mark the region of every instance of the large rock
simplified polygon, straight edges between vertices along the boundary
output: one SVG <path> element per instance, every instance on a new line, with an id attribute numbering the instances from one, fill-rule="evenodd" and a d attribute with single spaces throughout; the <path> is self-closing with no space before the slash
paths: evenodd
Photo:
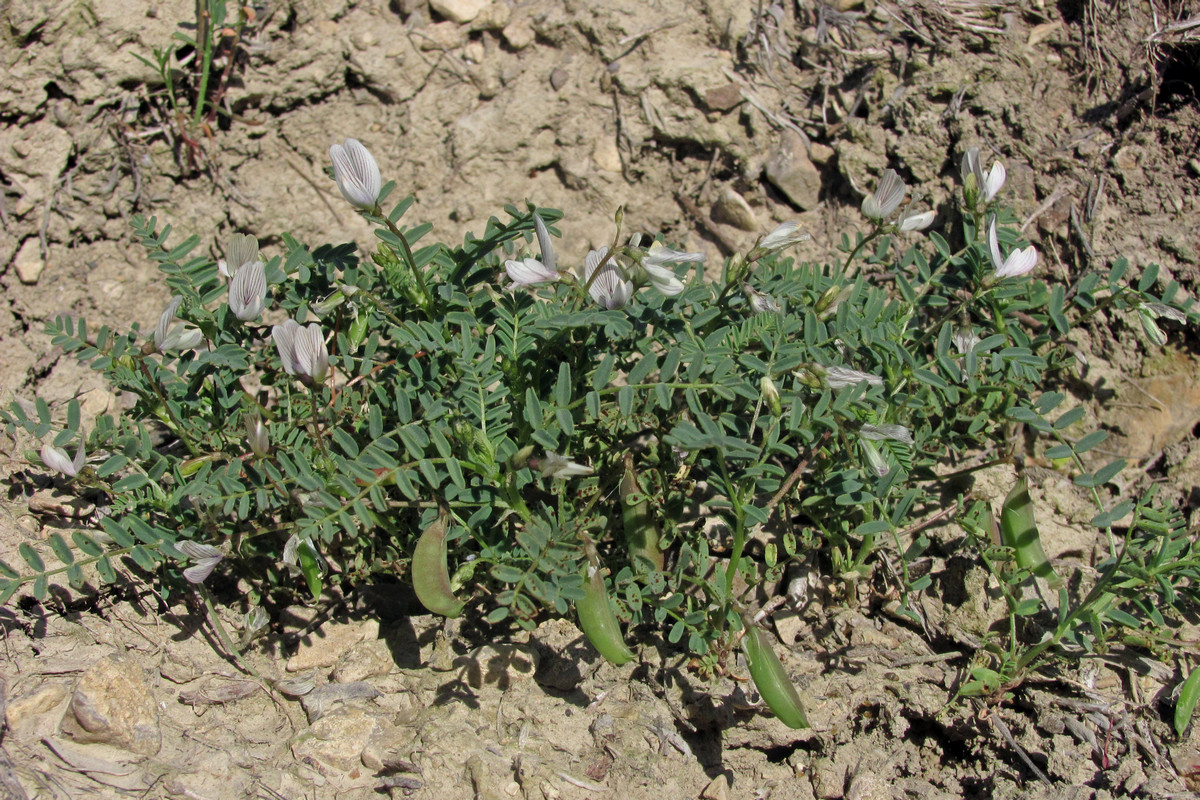
<path id="1" fill-rule="evenodd" d="M 785 131 L 778 145 L 772 150 L 765 167 L 766 178 L 787 197 L 790 202 L 802 210 L 809 210 L 817 206 L 822 183 L 820 172 L 808 157 L 806 145 L 799 135 L 791 131 Z"/>
<path id="2" fill-rule="evenodd" d="M 141 666 L 133 659 L 122 654 L 115 654 L 97 661 L 81 675 L 62 723 L 62 732 L 79 743 L 104 743 L 144 755 L 155 755 L 161 747 L 161 735 L 158 710 Z"/>

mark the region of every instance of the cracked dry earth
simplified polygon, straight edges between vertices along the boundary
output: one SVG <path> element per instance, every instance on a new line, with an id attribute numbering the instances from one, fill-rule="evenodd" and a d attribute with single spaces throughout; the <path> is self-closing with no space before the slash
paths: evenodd
<path id="1" fill-rule="evenodd" d="M 0 403 L 80 399 L 87 417 L 120 410 L 122 401 L 42 334 L 44 321 L 64 313 L 121 327 L 155 320 L 167 294 L 128 230 L 132 214 L 154 214 L 213 253 L 229 232 L 254 232 L 270 253 L 285 231 L 306 242 L 371 240 L 322 171 L 329 143 L 356 135 L 447 241 L 479 229 L 502 204 L 527 200 L 564 209 L 562 261 L 606 240 L 618 205 L 637 226 L 719 260 L 782 220 L 798 219 L 813 235 L 800 257 L 835 261 L 837 240 L 861 222 L 857 204 L 885 166 L 896 167 L 929 207 L 947 209 L 961 152 L 974 144 L 1007 162 L 1012 206 L 1057 279 L 1124 255 L 1136 271 L 1155 261 L 1191 295 L 1200 265 L 1198 46 L 1179 3 L 851 1 L 774 4 L 729 0 L 361 0 L 278 0 L 253 4 L 256 16 L 225 98 L 234 120 L 194 146 L 180 139 L 153 74 L 139 61 L 194 18 L 193 0 L 29 0 L 1 5 L 0 186 Z M 19 594 L 0 614 L 3 632 L 0 798 L 164 797 L 177 798 L 832 798 L 1185 797 L 1198 788 L 1200 733 L 1177 740 L 1167 724 L 1178 662 L 1129 648 L 1026 685 L 1010 702 L 990 707 L 951 701 L 974 649 L 1003 615 L 982 570 L 953 555 L 954 530 L 936 530 L 922 628 L 888 614 L 887 600 L 869 592 L 849 600 L 830 576 L 817 581 L 807 607 L 773 617 L 789 671 L 809 701 L 810 731 L 791 731 L 760 710 L 743 673 L 707 680 L 654 634 L 642 638 L 634 664 L 608 666 L 569 621 L 548 621 L 530 635 L 422 616 L 411 597 L 385 584 L 279 611 L 240 669 L 222 657 L 197 599 L 155 595 L 134 574 L 100 594 L 55 590 L 44 604 Z M 1075 341 L 1088 366 L 1068 390 L 1131 465 L 1129 493 L 1155 482 L 1196 516 L 1200 387 L 1196 332 L 1175 327 L 1169 349 L 1150 358 L 1129 321 L 1100 318 Z M 15 564 L 18 544 L 95 523 L 96 508 L 54 486 L 25 460 L 33 442 L 0 436 L 5 494 L 0 522 L 0 557 Z M 1050 557 L 1089 563 L 1096 543 L 1086 523 L 1092 512 L 1065 476 L 1043 469 L 1034 492 Z M 241 591 L 219 586 L 218 612 L 229 630 L 241 627 Z M 1013 476 L 1001 470 L 977 475 L 976 492 L 1001 496 Z"/>

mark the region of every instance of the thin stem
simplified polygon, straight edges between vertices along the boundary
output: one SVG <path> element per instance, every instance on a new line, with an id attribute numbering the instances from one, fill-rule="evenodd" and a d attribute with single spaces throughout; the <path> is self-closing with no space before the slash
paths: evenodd
<path id="1" fill-rule="evenodd" d="M 144 376 L 157 395 L 166 415 L 169 419 L 175 432 L 193 457 L 199 457 L 203 455 L 188 435 L 180 420 L 176 417 L 170 405 L 157 380 L 154 379 L 145 363 L 144 358 L 138 357 L 137 362 Z"/>
<path id="2" fill-rule="evenodd" d="M 211 68 L 213 45 L 213 37 L 210 0 L 196 0 L 197 16 L 197 44 L 201 57 L 201 68 L 195 108 L 193 118 L 193 128 L 198 128 L 202 120 L 206 100 Z"/>
<path id="3" fill-rule="evenodd" d="M 397 238 L 400 242 L 408 265 L 421 293 L 425 300 L 425 309 L 427 313 L 432 310 L 433 299 L 421 274 L 416 264 L 413 252 L 405 236 L 395 224 L 383 213 L 381 208 L 376 206 L 371 213 L 384 221 L 388 228 Z"/>
<path id="4" fill-rule="evenodd" d="M 851 252 L 843 265 L 842 271 L 848 278 L 850 275 L 850 266 L 855 258 L 865 245 L 882 235 L 887 228 L 884 226 L 877 226 L 870 234 L 861 240 L 858 244 Z"/>

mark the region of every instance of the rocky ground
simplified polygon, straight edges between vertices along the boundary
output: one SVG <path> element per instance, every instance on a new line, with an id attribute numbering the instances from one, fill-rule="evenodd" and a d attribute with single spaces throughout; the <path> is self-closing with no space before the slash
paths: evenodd
<path id="1" fill-rule="evenodd" d="M 527 200 L 564 209 L 562 262 L 608 240 L 619 205 L 628 223 L 709 255 L 712 264 L 782 220 L 797 219 L 814 235 L 799 256 L 822 262 L 861 221 L 857 205 L 887 165 L 899 169 L 923 204 L 947 210 L 961 153 L 971 145 L 1008 164 L 1010 200 L 1050 275 L 1061 278 L 1123 256 L 1138 270 L 1154 261 L 1191 296 L 1200 277 L 1200 20 L 1178 0 L 1099 2 L 837 0 L 783 5 L 738 1 L 279 0 L 258 4 L 224 96 L 232 116 L 193 141 L 181 135 L 161 82 L 143 62 L 194 18 L 193 0 L 34 1 L 2 5 L 0 108 L 0 402 L 80 398 L 87 416 L 120 410 L 122 399 L 52 346 L 42 326 L 61 313 L 122 327 L 155 321 L 168 295 L 128 228 L 132 214 L 156 215 L 182 233 L 198 233 L 209 254 L 234 230 L 256 234 L 271 255 L 285 232 L 307 242 L 371 240 L 324 173 L 329 144 L 357 136 L 445 241 L 476 231 L 504 204 Z M 756 709 L 745 682 L 701 680 L 659 639 L 644 639 L 636 663 L 615 669 L 599 659 L 569 622 L 550 622 L 528 637 L 412 615 L 411 600 L 378 587 L 285 612 L 247 653 L 250 676 L 219 656 L 196 598 L 162 597 L 134 580 L 98 597 L 17 598 L 1 611 L 3 731 L 0 797 L 179 797 L 678 798 L 1182 797 L 1200 787 L 1200 733 L 1178 742 L 1168 724 L 1180 662 L 1132 649 L 1085 661 L 994 706 L 950 702 L 978 637 L 997 619 L 982 571 L 940 559 L 921 630 L 875 603 L 824 602 L 774 619 L 793 673 L 809 700 L 812 730 L 796 733 Z M 1176 326 L 1164 353 L 1144 347 L 1133 320 L 1100 317 L 1076 342 L 1088 365 L 1069 389 L 1114 436 L 1107 446 L 1131 461 L 1130 492 L 1155 482 L 1194 517 L 1200 505 L 1200 368 L 1197 333 Z M 0 437 L 5 493 L 0 516 L 0 555 L 9 561 L 19 543 L 88 523 L 89 510 L 55 492 L 25 462 L 29 442 Z M 1088 507 L 1064 476 L 1046 469 L 1035 489 L 1050 557 L 1087 562 L 1094 548 Z M 241 626 L 237 586 L 217 598 L 227 628 Z M 981 475 L 978 492 L 1011 483 L 1011 475 Z M 1176 632 L 1194 659 L 1197 635 Z"/>

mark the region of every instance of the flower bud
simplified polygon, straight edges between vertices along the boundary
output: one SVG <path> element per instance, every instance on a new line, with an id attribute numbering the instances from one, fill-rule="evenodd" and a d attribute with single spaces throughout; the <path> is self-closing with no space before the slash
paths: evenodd
<path id="1" fill-rule="evenodd" d="M 761 396 L 771 410 L 774 415 L 778 417 L 782 414 L 781 396 L 777 387 L 769 375 L 764 375 L 760 380 L 760 388 Z"/>
<path id="2" fill-rule="evenodd" d="M 269 452 L 269 438 L 267 428 L 256 412 L 245 415 L 245 423 L 248 442 L 252 452 L 259 458 L 265 458 Z"/>

